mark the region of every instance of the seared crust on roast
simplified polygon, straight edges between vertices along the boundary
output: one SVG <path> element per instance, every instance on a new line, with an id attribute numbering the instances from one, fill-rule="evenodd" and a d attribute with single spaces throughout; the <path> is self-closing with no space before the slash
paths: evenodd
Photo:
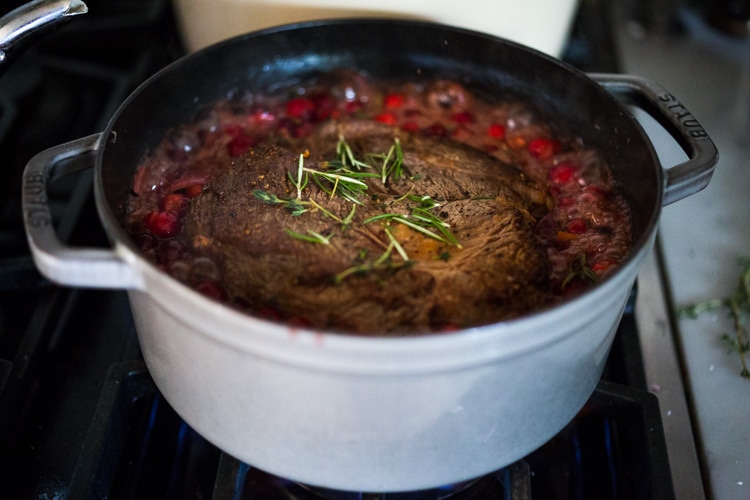
<path id="1" fill-rule="evenodd" d="M 521 172 L 481 151 L 450 140 L 411 135 L 397 129 L 368 121 L 326 125 L 307 139 L 270 141 L 252 149 L 207 185 L 202 194 L 193 200 L 184 221 L 184 233 L 197 251 L 215 260 L 222 274 L 222 282 L 231 300 L 246 305 L 252 312 L 269 306 L 284 318 L 301 318 L 313 328 L 362 333 L 392 334 L 428 332 L 443 328 L 479 325 L 519 316 L 549 299 L 548 260 L 533 231 L 536 221 L 552 207 L 547 191 L 526 179 Z M 286 199 L 298 195 L 287 174 L 296 175 L 300 152 L 309 151 L 304 166 L 324 171 L 327 161 L 337 158 L 335 148 L 340 136 L 350 145 L 356 157 L 387 152 L 398 136 L 404 155 L 404 175 L 397 180 L 369 179 L 367 191 L 348 228 L 316 209 L 294 217 L 284 206 L 265 203 L 253 194 L 258 190 Z M 362 224 L 367 218 L 384 213 L 407 213 L 404 194 L 427 195 L 441 204 L 433 213 L 449 224 L 461 247 L 438 241 L 400 224 L 380 221 Z M 302 193 L 302 200 L 313 199 L 342 220 L 350 213 L 353 203 L 323 192 L 311 181 Z M 371 264 L 385 253 L 390 241 L 386 226 L 409 258 L 406 262 L 395 250 L 377 269 Z M 312 231 L 329 238 L 329 244 L 312 243 L 290 236 L 288 230 L 304 235 Z"/>

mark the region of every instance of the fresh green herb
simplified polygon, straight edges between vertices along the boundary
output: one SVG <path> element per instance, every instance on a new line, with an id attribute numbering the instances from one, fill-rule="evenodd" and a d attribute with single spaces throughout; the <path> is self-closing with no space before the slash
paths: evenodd
<path id="1" fill-rule="evenodd" d="M 385 232 L 389 238 L 390 242 L 401 257 L 405 262 L 410 260 L 407 254 L 400 243 L 396 239 L 391 232 L 389 228 L 385 227 Z"/>
<path id="2" fill-rule="evenodd" d="M 379 256 L 377 260 L 360 264 L 350 267 L 334 276 L 335 283 L 340 283 L 348 277 L 355 274 L 362 274 L 377 270 L 392 270 L 411 265 L 412 261 L 407 259 L 402 262 L 392 262 L 392 254 L 394 249 L 399 253 L 404 250 L 394 238 L 392 238 L 384 253 Z M 359 252 L 362 259 L 367 253 Z"/>
<path id="3" fill-rule="evenodd" d="M 298 216 L 308 211 L 309 210 L 305 207 L 306 203 L 297 199 L 290 199 L 278 197 L 277 195 L 261 190 L 254 190 L 253 195 L 257 198 L 265 203 L 270 204 L 280 205 L 290 211 L 293 216 Z"/>
<path id="4" fill-rule="evenodd" d="M 585 254 L 581 254 L 569 266 L 568 272 L 561 285 L 563 289 L 569 285 L 573 281 L 578 278 L 590 284 L 596 283 L 599 279 L 596 273 L 589 267 Z"/>
<path id="5" fill-rule="evenodd" d="M 750 342 L 748 338 L 747 326 L 750 319 L 750 258 L 739 258 L 739 264 L 741 271 L 737 285 L 730 296 L 723 298 L 716 298 L 693 304 L 683 305 L 676 310 L 679 317 L 693 319 L 702 314 L 723 309 L 727 312 L 731 319 L 734 330 L 732 334 L 723 334 L 720 338 L 730 345 L 732 351 L 739 354 L 741 367 L 740 376 L 750 379 L 750 371 L 745 357 L 750 351 Z"/>
<path id="6" fill-rule="evenodd" d="M 386 184 L 389 178 L 391 178 L 396 181 L 403 176 L 404 156 L 400 141 L 398 138 L 394 138 L 394 143 L 386 154 L 374 155 L 370 155 L 370 158 L 374 161 L 382 161 L 380 170 L 381 172 L 381 180 L 383 184 Z"/>
<path id="7" fill-rule="evenodd" d="M 307 168 L 303 168 L 303 171 L 309 173 L 320 189 L 329 194 L 331 198 L 337 194 L 348 201 L 357 204 L 362 204 L 361 198 L 368 186 L 362 179 L 375 176 L 373 174 L 351 171 L 347 169 L 339 169 L 332 171 L 321 171 Z"/>
<path id="8" fill-rule="evenodd" d="M 297 173 L 297 178 L 295 179 L 293 178 L 291 173 L 287 172 L 290 182 L 294 185 L 297 190 L 297 200 L 301 200 L 302 192 L 307 185 L 309 178 L 307 174 L 304 174 L 304 159 L 305 155 L 303 152 L 299 157 Z"/>
<path id="9" fill-rule="evenodd" d="M 348 143 L 345 140 L 343 136 L 339 136 L 339 139 L 337 143 L 336 150 L 337 158 L 343 167 L 351 166 L 359 170 L 372 168 L 368 164 L 357 159 Z"/>
<path id="10" fill-rule="evenodd" d="M 460 243 L 450 231 L 450 225 L 429 211 L 441 206 L 435 200 L 428 196 L 410 195 L 408 194 L 394 201 L 396 203 L 405 200 L 416 202 L 416 205 L 408 206 L 409 214 L 385 213 L 371 217 L 363 221 L 363 225 L 377 221 L 383 221 L 399 223 L 411 228 L 430 238 L 461 248 Z"/>
<path id="11" fill-rule="evenodd" d="M 290 229 L 286 227 L 285 231 L 288 235 L 300 240 L 315 243 L 323 244 L 328 245 L 333 235 L 325 236 L 317 232 L 308 229 L 307 232 L 309 234 L 303 234 Z"/>

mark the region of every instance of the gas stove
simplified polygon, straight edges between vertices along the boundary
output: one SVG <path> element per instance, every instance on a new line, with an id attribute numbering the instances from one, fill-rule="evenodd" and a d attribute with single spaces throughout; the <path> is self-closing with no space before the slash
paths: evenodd
<path id="1" fill-rule="evenodd" d="M 21 173 L 28 159 L 51 146 L 101 131 L 119 104 L 147 77 L 184 53 L 167 0 L 102 0 L 89 2 L 90 13 L 30 49 L 0 80 L 0 191 L 0 480 L 0 498 L 124 498 L 365 499 L 618 498 L 675 499 L 675 475 L 669 434 L 665 435 L 659 401 L 647 386 L 641 338 L 650 325 L 638 308 L 653 310 L 655 283 L 638 284 L 634 289 L 598 387 L 576 418 L 560 433 L 534 453 L 500 471 L 472 481 L 419 492 L 363 493 L 322 490 L 270 475 L 221 452 L 191 429 L 159 394 L 143 363 L 125 292 L 60 288 L 37 274 L 27 248 L 21 219 Z M 97 219 L 91 192 L 91 172 L 84 172 L 55 183 L 49 199 L 60 238 L 72 245 L 108 245 Z M 606 2 L 583 2 L 564 58 L 585 71 L 614 72 L 619 68 L 606 24 L 599 22 L 606 13 Z"/>

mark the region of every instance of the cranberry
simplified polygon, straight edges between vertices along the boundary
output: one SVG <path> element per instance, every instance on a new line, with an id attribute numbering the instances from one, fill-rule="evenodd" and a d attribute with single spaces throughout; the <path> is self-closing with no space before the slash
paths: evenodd
<path id="1" fill-rule="evenodd" d="M 474 115 L 466 111 L 464 111 L 453 114 L 451 118 L 453 122 L 460 124 L 466 124 L 473 123 L 475 120 Z"/>
<path id="2" fill-rule="evenodd" d="M 527 148 L 530 153 L 535 157 L 541 159 L 547 159 L 551 157 L 555 154 L 560 151 L 561 145 L 559 142 L 553 139 L 545 138 L 537 138 L 529 141 Z"/>
<path id="3" fill-rule="evenodd" d="M 557 206 L 563 208 L 572 207 L 575 203 L 575 199 L 572 197 L 566 196 L 562 196 L 558 198 L 557 199 Z"/>
<path id="4" fill-rule="evenodd" d="M 305 317 L 298 316 L 294 316 L 287 321 L 288 326 L 295 328 L 308 328 L 312 326 L 312 321 Z"/>
<path id="5" fill-rule="evenodd" d="M 224 301 L 226 298 L 226 293 L 222 287 L 216 282 L 211 280 L 207 280 L 198 283 L 194 285 L 194 289 L 205 296 L 218 301 Z"/>
<path id="6" fill-rule="evenodd" d="M 187 250 L 186 245 L 175 239 L 171 239 L 160 242 L 160 245 L 157 251 L 157 261 L 164 264 L 170 264 L 182 258 L 185 254 Z"/>
<path id="7" fill-rule="evenodd" d="M 233 138 L 243 134 L 243 128 L 236 124 L 230 124 L 226 126 L 225 126 L 223 130 L 223 133 Z"/>
<path id="8" fill-rule="evenodd" d="M 314 107 L 313 120 L 318 123 L 326 120 L 330 118 L 335 118 L 334 114 L 336 113 L 336 101 L 330 94 L 322 92 L 311 97 Z"/>
<path id="9" fill-rule="evenodd" d="M 181 229 L 181 223 L 178 215 L 167 211 L 154 211 L 149 213 L 145 216 L 144 223 L 147 230 L 152 234 L 162 239 L 170 238 L 178 234 Z"/>
<path id="10" fill-rule="evenodd" d="M 315 110 L 315 105 L 311 99 L 301 97 L 297 97 L 289 100 L 286 105 L 286 115 L 296 120 L 307 120 L 311 118 Z"/>
<path id="11" fill-rule="evenodd" d="M 574 219 L 568 222 L 566 226 L 567 231 L 573 234 L 582 234 L 586 232 L 588 228 L 588 225 L 585 220 L 578 218 L 579 219 Z"/>
<path id="12" fill-rule="evenodd" d="M 173 213 L 179 217 L 183 216 L 186 212 L 189 205 L 189 198 L 180 194 L 166 194 L 160 202 L 160 207 L 162 211 Z"/>
<path id="13" fill-rule="evenodd" d="M 487 131 L 487 135 L 494 138 L 500 139 L 504 138 L 505 134 L 505 127 L 499 124 L 493 123 L 488 127 Z"/>
<path id="14" fill-rule="evenodd" d="M 396 116 L 391 113 L 380 113 L 374 117 L 375 121 L 389 125 L 395 125 L 397 122 Z"/>
<path id="15" fill-rule="evenodd" d="M 194 184 L 184 188 L 183 191 L 188 198 L 194 198 L 198 196 L 202 193 L 203 189 L 203 184 Z"/>
<path id="16" fill-rule="evenodd" d="M 230 155 L 234 157 L 238 157 L 247 152 L 255 143 L 255 139 L 249 136 L 244 134 L 240 134 L 233 138 L 227 145 L 227 149 Z"/>
<path id="17" fill-rule="evenodd" d="M 135 242 L 142 251 L 147 252 L 155 249 L 158 245 L 158 240 L 151 235 L 152 234 L 144 233 L 139 235 L 134 238 Z"/>
<path id="18" fill-rule="evenodd" d="M 384 108 L 400 108 L 403 104 L 405 100 L 405 96 L 403 94 L 395 93 L 390 93 L 392 94 L 387 94 L 384 98 L 383 104 Z"/>
<path id="19" fill-rule="evenodd" d="M 565 184 L 573 180 L 578 169 L 573 165 L 569 163 L 562 163 L 555 166 L 551 169 L 549 173 L 551 181 L 556 184 Z"/>
<path id="20" fill-rule="evenodd" d="M 607 259 L 603 259 L 598 261 L 591 264 L 590 266 L 592 270 L 598 273 L 602 273 L 610 268 L 615 265 L 614 261 Z"/>
<path id="21" fill-rule="evenodd" d="M 432 137 L 446 137 L 449 135 L 449 131 L 440 123 L 434 123 L 428 127 L 423 130 L 423 134 Z"/>
<path id="22" fill-rule="evenodd" d="M 361 110 L 363 106 L 363 104 L 359 101 L 354 100 L 356 101 L 347 101 L 345 104 L 344 108 L 346 113 L 348 114 L 352 114 L 357 112 Z"/>
<path id="23" fill-rule="evenodd" d="M 262 306 L 255 311 L 255 315 L 263 319 L 273 321 L 281 321 L 282 317 L 281 312 L 274 308 L 269 306 Z"/>
<path id="24" fill-rule="evenodd" d="M 401 127 L 404 131 L 412 133 L 416 133 L 419 129 L 419 125 L 414 121 L 407 121 L 401 125 Z"/>

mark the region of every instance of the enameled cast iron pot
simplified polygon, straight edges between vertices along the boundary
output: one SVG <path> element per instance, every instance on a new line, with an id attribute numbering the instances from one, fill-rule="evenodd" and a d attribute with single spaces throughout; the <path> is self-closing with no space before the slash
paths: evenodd
<path id="1" fill-rule="evenodd" d="M 224 451 L 269 472 L 314 485 L 344 490 L 389 491 L 415 490 L 465 480 L 502 467 L 522 457 L 550 439 L 570 421 L 592 393 L 598 381 L 627 298 L 643 258 L 652 248 L 661 207 L 704 188 L 710 178 L 718 153 L 698 123 L 674 97 L 656 85 L 633 77 L 583 74 L 557 60 L 505 40 L 439 25 L 408 21 L 350 20 L 299 24 L 248 34 L 183 58 L 152 77 L 127 99 L 102 133 L 47 150 L 30 161 L 23 179 L 25 222 L 37 267 L 52 280 L 69 286 L 127 288 L 145 361 L 160 391 L 187 423 Z M 363 70 L 376 77 L 427 78 L 436 75 L 456 79 L 491 95 L 511 95 L 529 100 L 552 120 L 603 150 L 632 208 L 635 245 L 620 268 L 587 292 L 564 303 L 512 321 L 445 334 L 407 338 L 367 338 L 293 328 L 247 316 L 208 299 L 170 277 L 145 259 L 123 230 L 124 210 L 134 171 L 145 152 L 154 147 L 171 127 L 190 120 L 198 107 L 240 89 L 263 90 L 299 81 L 313 74 L 341 67 Z M 55 235 L 45 195 L 48 183 L 58 175 L 95 165 L 94 192 L 99 215 L 113 248 L 80 249 L 63 246 Z M 608 91 L 635 102 L 661 120 L 691 158 L 683 164 L 664 170 L 647 136 L 622 103 Z"/>

